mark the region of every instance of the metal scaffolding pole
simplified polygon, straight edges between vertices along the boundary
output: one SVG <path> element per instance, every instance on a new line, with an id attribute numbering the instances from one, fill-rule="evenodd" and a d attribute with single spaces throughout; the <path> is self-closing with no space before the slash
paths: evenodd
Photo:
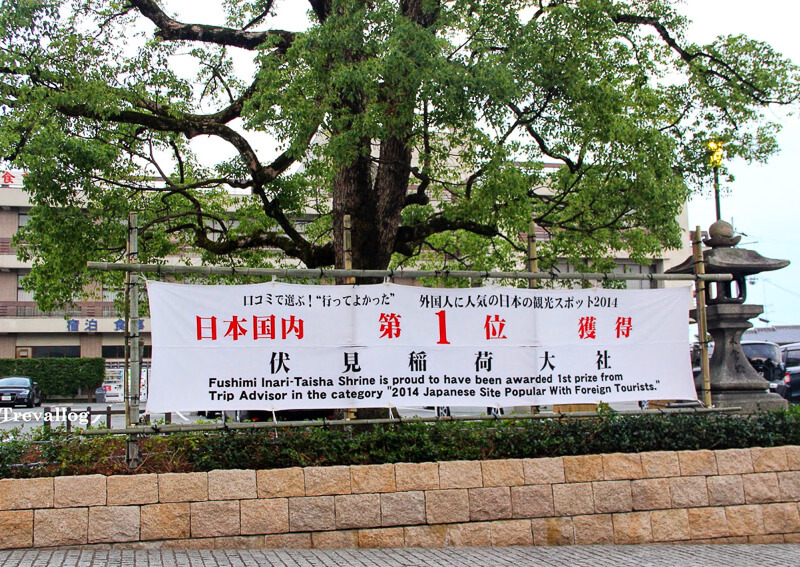
<path id="1" fill-rule="evenodd" d="M 435 277 L 490 279 L 516 279 L 598 281 L 640 280 L 657 281 L 732 281 L 732 274 L 651 274 L 559 272 L 529 272 L 521 271 L 509 272 L 487 271 L 445 270 L 410 270 L 406 269 L 392 270 L 334 269 L 270 268 L 251 268 L 212 266 L 196 266 L 153 264 L 131 264 L 103 262 L 87 262 L 87 268 L 91 270 L 132 272 L 161 275 L 177 274 L 188 275 L 233 275 L 249 277 L 273 278 L 334 278 L 338 277 L 371 278 L 412 278 Z"/>

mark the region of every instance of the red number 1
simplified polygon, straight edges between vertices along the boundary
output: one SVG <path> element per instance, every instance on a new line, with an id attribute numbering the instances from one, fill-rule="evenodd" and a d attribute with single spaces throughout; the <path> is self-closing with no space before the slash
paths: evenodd
<path id="1" fill-rule="evenodd" d="M 435 313 L 439 320 L 439 340 L 436 344 L 451 344 L 447 339 L 446 326 L 445 311 L 443 310 Z"/>

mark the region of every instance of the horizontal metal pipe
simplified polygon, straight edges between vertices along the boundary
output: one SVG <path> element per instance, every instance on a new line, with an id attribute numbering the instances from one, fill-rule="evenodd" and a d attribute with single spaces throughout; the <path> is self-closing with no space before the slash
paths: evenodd
<path id="1" fill-rule="evenodd" d="M 343 426 L 381 425 L 392 424 L 470 421 L 497 421 L 543 419 L 575 419 L 596 418 L 599 414 L 593 412 L 518 414 L 495 416 L 415 417 L 408 417 L 355 420 L 320 420 L 298 421 L 240 422 L 194 424 L 170 424 L 128 427 L 123 429 L 95 429 L 74 431 L 73 434 L 89 436 L 104 435 L 141 434 L 145 435 L 186 432 L 215 432 L 237 430 L 272 429 L 289 428 Z M 742 408 L 667 408 L 647 410 L 625 410 L 614 413 L 618 415 L 689 414 L 728 413 L 740 411 Z"/>
<path id="2" fill-rule="evenodd" d="M 313 269 L 291 268 L 239 268 L 219 266 L 188 266 L 153 264 L 131 264 L 100 262 L 87 262 L 87 268 L 91 270 L 165 274 L 232 275 L 263 277 L 298 278 L 349 277 L 380 278 L 407 278 L 440 277 L 502 279 L 605 281 L 630 280 L 659 281 L 729 281 L 733 279 L 731 274 L 628 274 L 606 273 L 556 272 L 517 272 L 446 270 L 404 270 Z"/>

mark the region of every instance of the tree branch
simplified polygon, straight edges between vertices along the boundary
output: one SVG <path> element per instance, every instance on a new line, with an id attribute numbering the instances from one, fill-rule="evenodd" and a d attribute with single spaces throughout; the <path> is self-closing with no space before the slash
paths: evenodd
<path id="1" fill-rule="evenodd" d="M 258 48 L 269 41 L 276 41 L 275 48 L 282 52 L 286 52 L 294 40 L 295 34 L 291 32 L 280 30 L 272 30 L 261 32 L 252 32 L 225 27 L 195 24 L 186 24 L 169 17 L 160 7 L 155 0 L 129 0 L 131 4 L 144 16 L 158 27 L 157 36 L 165 40 L 183 40 L 204 42 L 253 50 Z"/>

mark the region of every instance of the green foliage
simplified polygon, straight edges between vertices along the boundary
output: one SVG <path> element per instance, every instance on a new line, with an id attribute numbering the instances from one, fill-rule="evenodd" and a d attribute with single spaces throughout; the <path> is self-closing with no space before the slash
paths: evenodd
<path id="1" fill-rule="evenodd" d="M 19 476 L 44 476 L 99 473 L 106 474 L 206 471 L 221 469 L 268 469 L 301 466 L 322 466 L 515 458 L 532 458 L 606 453 L 766 447 L 800 444 L 800 409 L 793 407 L 786 411 L 754 414 L 747 416 L 728 414 L 660 414 L 620 415 L 607 409 L 599 411 L 597 417 L 577 419 L 563 417 L 531 420 L 498 420 L 461 422 L 409 423 L 363 428 L 335 427 L 315 427 L 285 430 L 234 430 L 217 433 L 178 433 L 167 436 L 143 436 L 139 441 L 143 462 L 135 471 L 128 470 L 124 461 L 125 437 L 100 436 L 82 437 L 66 433 L 63 429 L 5 432 L 0 438 L 0 477 Z"/>
<path id="2" fill-rule="evenodd" d="M 0 376 L 7 376 L 11 375 L 28 376 L 38 383 L 43 395 L 53 397 L 70 397 L 76 395 L 79 391 L 83 393 L 92 393 L 103 381 L 105 377 L 105 364 L 103 358 L 34 358 L 30 359 L 0 359 Z"/>
<path id="3" fill-rule="evenodd" d="M 402 2 L 395 0 L 315 2 L 311 22 L 292 31 L 273 29 L 271 16 L 293 3 L 228 0 L 200 26 L 191 27 L 191 10 L 172 18 L 155 2 L 129 4 L 115 0 L 9 2 L 0 16 L 0 157 L 29 173 L 24 181 L 35 207 L 15 243 L 21 257 L 34 263 L 25 285 L 46 310 L 74 301 L 92 280 L 119 288 L 119 280 L 85 272 L 86 261 L 117 261 L 123 258 L 127 212 L 140 213 L 139 260 L 150 263 L 198 251 L 203 263 L 258 267 L 289 261 L 311 267 L 342 265 L 342 217 L 352 215 L 354 267 L 370 269 L 399 265 L 469 269 L 519 269 L 525 257 L 524 235 L 534 221 L 551 236 L 538 247 L 540 269 L 548 270 L 565 259 L 577 269 L 597 270 L 619 251 L 642 263 L 680 242 L 676 217 L 690 192 L 705 189 L 712 179 L 706 144 L 710 139 L 725 141 L 726 164 L 732 158 L 763 161 L 777 150 L 770 108 L 797 102 L 799 69 L 767 45 L 736 35 L 693 46 L 684 39 L 688 23 L 676 10 L 677 0 L 573 0 L 557 2 L 477 0 Z M 214 152 L 198 152 L 197 140 L 212 140 Z"/>

